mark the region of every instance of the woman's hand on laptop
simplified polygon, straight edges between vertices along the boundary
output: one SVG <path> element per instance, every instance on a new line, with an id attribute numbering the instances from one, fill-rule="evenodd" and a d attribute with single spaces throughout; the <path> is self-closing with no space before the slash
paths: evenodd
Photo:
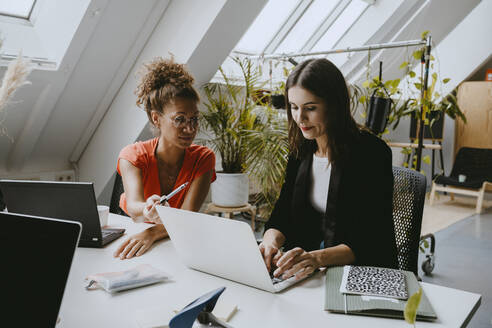
<path id="1" fill-rule="evenodd" d="M 120 245 L 113 255 L 114 257 L 118 257 L 123 260 L 123 259 L 127 259 L 144 254 L 150 248 L 154 242 L 168 236 L 167 232 L 162 224 L 157 224 L 141 232 L 131 236 Z"/>
<path id="2" fill-rule="evenodd" d="M 297 280 L 304 278 L 312 273 L 321 266 L 316 255 L 312 252 L 307 252 L 301 248 L 297 247 L 284 253 L 276 263 L 277 268 L 274 272 L 274 277 L 279 277 L 280 275 L 283 279 L 287 279 L 295 275 Z"/>
<path id="3" fill-rule="evenodd" d="M 276 263 L 280 257 L 281 257 L 282 253 L 277 247 L 271 244 L 262 242 L 259 244 L 259 248 L 265 262 L 268 272 L 271 272 L 276 265 Z"/>
<path id="4" fill-rule="evenodd" d="M 277 260 L 283 255 L 279 248 L 285 243 L 285 237 L 282 232 L 276 229 L 270 228 L 264 233 L 262 241 L 259 246 L 260 251 L 264 259 L 264 260 L 269 273 L 275 268 Z"/>

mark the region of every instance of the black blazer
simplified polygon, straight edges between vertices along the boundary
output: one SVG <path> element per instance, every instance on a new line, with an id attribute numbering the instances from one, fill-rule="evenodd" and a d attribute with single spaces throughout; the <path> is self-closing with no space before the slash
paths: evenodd
<path id="1" fill-rule="evenodd" d="M 318 249 L 321 241 L 325 240 L 325 245 L 347 244 L 356 256 L 355 264 L 394 268 L 398 267 L 394 227 L 392 215 L 393 189 L 392 158 L 391 150 L 384 141 L 367 132 L 361 132 L 357 140 L 352 143 L 341 161 L 332 165 L 326 211 L 322 219 L 324 226 L 331 226 L 332 235 L 321 227 L 318 220 L 310 214 L 309 208 L 312 208 L 309 202 L 310 172 L 312 165 L 312 152 L 300 159 L 291 156 L 288 161 L 284 185 L 265 229 L 273 228 L 282 232 L 286 238 L 285 248 L 300 247 L 307 251 Z"/>

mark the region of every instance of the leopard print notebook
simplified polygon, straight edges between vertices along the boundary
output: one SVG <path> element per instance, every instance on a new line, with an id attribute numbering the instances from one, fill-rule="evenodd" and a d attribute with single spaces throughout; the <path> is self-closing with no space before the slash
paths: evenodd
<path id="1" fill-rule="evenodd" d="M 408 299 L 408 294 L 405 276 L 400 270 L 376 267 L 362 266 L 345 266 L 342 281 L 340 287 L 340 293 L 393 298 L 404 300 Z"/>

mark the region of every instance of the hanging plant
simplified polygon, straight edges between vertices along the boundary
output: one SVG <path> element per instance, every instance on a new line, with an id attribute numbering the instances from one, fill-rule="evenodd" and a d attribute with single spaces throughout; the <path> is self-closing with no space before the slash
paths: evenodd
<path id="1" fill-rule="evenodd" d="M 435 121 L 439 119 L 442 115 L 441 114 L 447 115 L 453 119 L 462 119 L 466 124 L 466 117 L 458 106 L 455 89 L 446 95 L 442 95 L 442 85 L 449 83 L 450 78 L 440 78 L 438 72 L 434 71 L 430 76 L 429 84 L 425 93 L 424 97 L 421 97 L 424 82 L 422 74 L 418 75 L 410 68 L 416 66 L 422 59 L 425 48 L 420 48 L 413 52 L 408 60 L 403 62 L 399 68 L 405 70 L 406 90 L 407 98 L 403 101 L 401 105 L 392 112 L 390 119 L 393 125 L 391 128 L 396 129 L 402 117 L 411 115 L 417 119 L 422 115 L 421 110 L 423 108 L 425 117 L 424 121 L 424 125 L 432 127 Z M 435 70 L 435 57 L 431 55 L 430 60 L 430 70 Z M 426 39 L 429 31 L 422 32 L 422 39 Z"/>
<path id="2" fill-rule="evenodd" d="M 394 119 L 393 113 L 398 109 L 401 102 L 401 90 L 399 89 L 400 79 L 388 80 L 384 81 L 378 77 L 375 77 L 370 80 L 367 80 L 362 83 L 362 87 L 358 87 L 352 86 L 351 89 L 354 97 L 358 98 L 357 101 L 362 107 L 361 117 L 368 121 L 369 110 L 371 103 L 371 97 L 375 102 L 374 98 L 391 99 L 388 112 L 384 115 L 387 116 L 387 123 L 388 125 L 392 123 Z M 376 132 L 380 136 L 389 133 L 388 129 L 385 124 L 384 130 Z M 353 93 L 355 89 L 358 93 Z"/>
<path id="3" fill-rule="evenodd" d="M 367 79 L 362 83 L 361 94 L 357 101 L 362 105 L 363 110 L 361 115 L 364 119 L 367 116 L 370 98 L 369 96 L 376 90 L 376 95 L 383 95 L 383 93 L 377 90 L 382 85 L 385 87 L 393 101 L 388 118 L 388 125 L 393 131 L 397 128 L 400 122 L 403 117 L 412 116 L 418 119 L 421 114 L 421 107 L 425 112 L 425 116 L 424 125 L 431 126 L 439 119 L 440 115 L 431 112 L 437 112 L 447 115 L 453 119 L 462 119 L 466 124 L 466 117 L 460 109 L 457 103 L 456 94 L 455 90 L 446 95 L 442 96 L 442 85 L 450 82 L 449 78 L 440 78 L 438 72 L 433 72 L 430 76 L 430 81 L 424 98 L 421 97 L 423 84 L 424 83 L 422 74 L 419 75 L 410 68 L 416 66 L 421 61 L 425 48 L 419 48 L 411 54 L 409 58 L 400 64 L 400 69 L 405 70 L 402 79 L 387 80 L 383 81 L 379 77 L 369 78 L 370 73 L 368 65 L 367 75 Z M 431 54 L 430 61 L 430 70 L 434 69 L 435 58 Z M 427 37 L 429 31 L 424 31 L 421 36 L 424 41 Z M 405 80 L 405 90 L 402 89 L 401 84 Z M 389 132 L 387 128 L 382 134 L 383 135 Z M 370 52 L 368 56 L 370 63 Z"/>

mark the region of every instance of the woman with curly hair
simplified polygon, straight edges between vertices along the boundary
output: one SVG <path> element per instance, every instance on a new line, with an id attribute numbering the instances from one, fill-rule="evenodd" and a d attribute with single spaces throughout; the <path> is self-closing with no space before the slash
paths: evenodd
<path id="1" fill-rule="evenodd" d="M 137 142 L 122 149 L 118 157 L 117 170 L 122 177 L 125 192 L 121 195 L 120 206 L 135 222 L 152 222 L 156 225 L 130 237 L 119 246 L 113 256 L 126 259 L 141 255 L 147 251 L 154 242 L 169 236 L 159 217 L 154 206 L 159 203 L 160 195 L 166 195 L 182 183 L 189 182 L 185 189 L 169 200 L 168 206 L 194 211 L 199 210 L 209 190 L 211 182 L 215 181 L 215 155 L 209 148 L 193 144 L 198 128 L 199 116 L 198 106 L 199 96 L 192 84 L 194 79 L 182 64 L 175 63 L 173 59 L 156 58 L 149 63 L 144 64 L 141 72 L 141 79 L 135 92 L 137 96 L 137 105 L 144 108 L 151 124 L 157 132 L 158 137 L 142 142 Z"/>

